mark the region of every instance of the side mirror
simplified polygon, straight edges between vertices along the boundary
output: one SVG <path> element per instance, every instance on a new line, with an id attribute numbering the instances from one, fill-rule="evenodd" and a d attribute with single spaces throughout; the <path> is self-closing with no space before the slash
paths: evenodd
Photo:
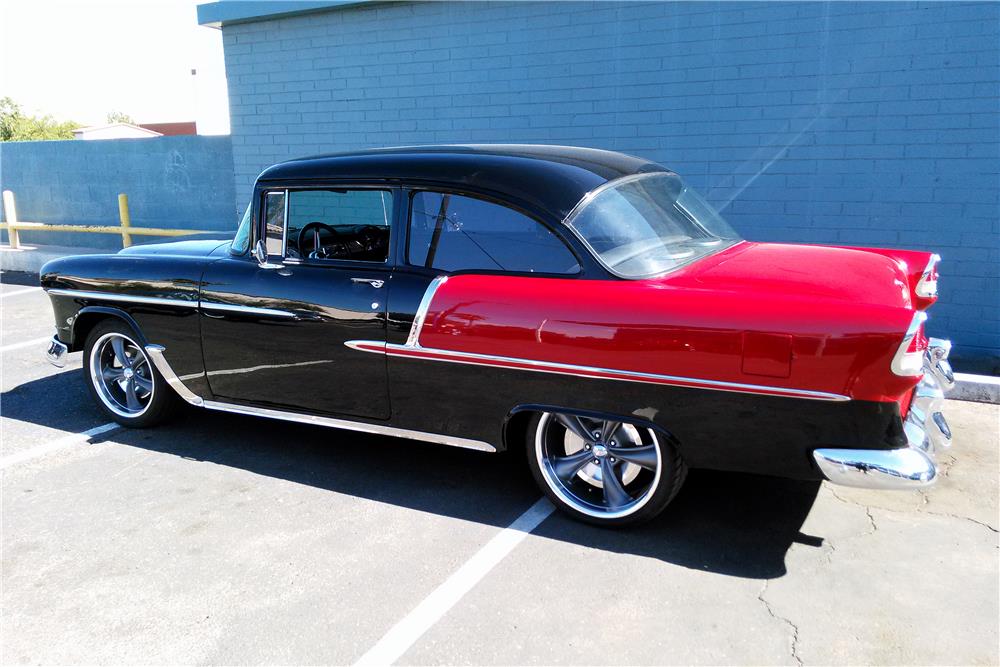
<path id="1" fill-rule="evenodd" d="M 263 239 L 259 239 L 254 246 L 252 254 L 261 269 L 271 269 L 282 268 L 284 265 L 277 263 L 269 263 L 265 241 Z"/>

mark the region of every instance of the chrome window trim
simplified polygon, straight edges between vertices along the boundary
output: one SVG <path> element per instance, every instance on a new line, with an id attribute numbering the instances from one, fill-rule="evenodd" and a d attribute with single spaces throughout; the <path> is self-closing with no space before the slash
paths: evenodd
<path id="1" fill-rule="evenodd" d="M 677 386 L 686 388 L 768 395 L 774 396 L 838 402 L 851 401 L 848 396 L 827 392 L 695 378 L 658 374 L 627 370 L 588 366 L 440 349 L 407 344 L 403 345 L 387 343 L 380 341 L 353 340 L 344 342 L 346 346 L 361 351 L 428 361 L 511 368 L 510 369 L 602 379 Z M 449 355 L 454 359 L 440 359 L 415 356 L 419 353 Z"/>
<path id="2" fill-rule="evenodd" d="M 196 308 L 200 305 L 198 300 L 187 300 L 162 297 L 154 297 L 134 295 L 129 295 L 117 293 L 55 288 L 45 290 L 49 295 L 68 296 L 91 299 L 154 305 L 164 305 L 191 308 Z"/>
<path id="3" fill-rule="evenodd" d="M 412 347 L 419 346 L 419 336 L 428 311 L 436 291 L 448 280 L 448 275 L 439 275 L 434 278 L 428 286 L 419 304 L 405 345 Z"/>
<path id="4" fill-rule="evenodd" d="M 165 350 L 163 346 L 150 344 L 145 347 L 158 371 L 183 400 L 193 405 L 219 411 L 248 415 L 374 434 L 411 439 L 485 452 L 497 452 L 494 446 L 482 441 L 388 426 L 257 407 L 202 399 L 186 387 L 170 366 L 164 355 Z"/>

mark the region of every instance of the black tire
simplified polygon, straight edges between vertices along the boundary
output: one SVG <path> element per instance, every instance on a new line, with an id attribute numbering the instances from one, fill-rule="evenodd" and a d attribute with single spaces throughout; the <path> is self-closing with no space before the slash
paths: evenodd
<path id="1" fill-rule="evenodd" d="M 680 491 L 687 474 L 687 468 L 675 444 L 661 431 L 639 424 L 577 417 L 558 413 L 536 413 L 528 423 L 525 440 L 525 452 L 530 470 L 540 489 L 559 509 L 578 520 L 598 526 L 623 526 L 644 523 L 659 515 Z M 603 480 L 609 469 L 619 483 L 605 490 Z M 589 441 L 580 437 L 589 432 Z"/>
<path id="2" fill-rule="evenodd" d="M 123 426 L 131 428 L 145 428 L 161 423 L 171 416 L 179 404 L 179 399 L 154 366 L 140 343 L 141 338 L 128 324 L 117 318 L 108 318 L 98 323 L 88 335 L 84 348 L 83 367 L 87 388 L 96 405 L 110 418 Z M 127 363 L 121 364 L 123 353 Z"/>

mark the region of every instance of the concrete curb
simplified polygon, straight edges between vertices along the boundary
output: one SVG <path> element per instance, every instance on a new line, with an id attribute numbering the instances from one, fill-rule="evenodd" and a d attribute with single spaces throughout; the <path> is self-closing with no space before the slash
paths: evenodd
<path id="1" fill-rule="evenodd" d="M 992 376 L 961 373 L 955 373 L 956 385 L 947 395 L 947 399 L 996 404 L 1000 404 L 1000 377 Z"/>

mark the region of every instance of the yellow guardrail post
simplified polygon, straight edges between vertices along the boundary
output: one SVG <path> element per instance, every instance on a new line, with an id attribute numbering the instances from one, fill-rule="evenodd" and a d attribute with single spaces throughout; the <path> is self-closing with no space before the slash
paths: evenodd
<path id="1" fill-rule="evenodd" d="M 128 196 L 124 193 L 119 193 L 118 198 L 119 212 L 121 227 L 121 232 L 123 247 L 129 247 L 132 245 L 131 234 L 129 233 L 130 225 L 130 215 L 128 205 Z"/>
<path id="2" fill-rule="evenodd" d="M 19 249 L 19 234 L 18 230 L 15 226 L 18 221 L 17 217 L 14 194 L 11 190 L 4 190 L 2 194 L 3 207 L 5 212 L 5 217 L 7 224 L 9 244 L 12 249 Z"/>

